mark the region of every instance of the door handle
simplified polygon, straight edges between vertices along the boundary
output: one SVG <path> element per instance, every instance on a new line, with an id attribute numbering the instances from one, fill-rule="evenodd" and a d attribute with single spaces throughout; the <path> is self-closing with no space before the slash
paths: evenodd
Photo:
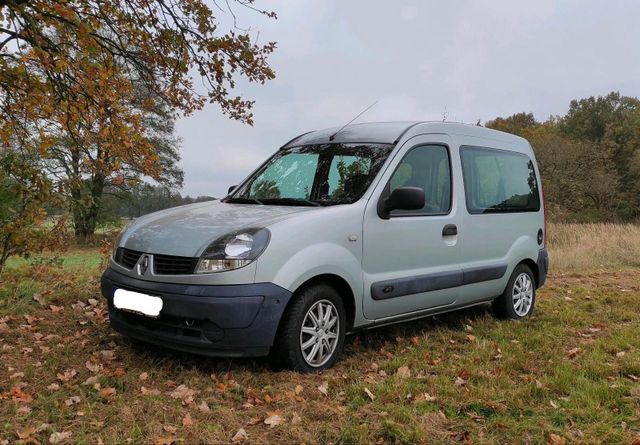
<path id="1" fill-rule="evenodd" d="M 454 224 L 448 224 L 446 225 L 445 225 L 442 231 L 442 236 L 450 236 L 457 235 L 458 233 L 457 226 Z"/>

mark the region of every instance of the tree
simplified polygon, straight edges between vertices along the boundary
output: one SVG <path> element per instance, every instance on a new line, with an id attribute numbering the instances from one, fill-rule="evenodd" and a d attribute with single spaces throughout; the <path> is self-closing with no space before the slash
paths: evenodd
<path id="1" fill-rule="evenodd" d="M 567 115 L 561 119 L 559 128 L 564 135 L 582 141 L 588 141 L 598 144 L 602 150 L 612 152 L 611 158 L 617 171 L 618 179 L 617 193 L 623 200 L 625 205 L 621 206 L 619 213 L 623 219 L 637 219 L 640 215 L 640 131 L 638 126 L 640 122 L 640 100 L 634 97 L 624 96 L 617 92 L 612 92 L 605 96 L 593 97 L 572 101 Z"/>
<path id="2" fill-rule="evenodd" d="M 40 250 L 46 247 L 58 247 L 62 244 L 61 233 L 65 220 L 61 219 L 48 226 L 44 224 L 46 213 L 43 208 L 43 203 L 51 203 L 52 187 L 51 181 L 43 174 L 32 157 L 25 156 L 25 152 L 15 149 L 0 152 L 0 271 L 1 273 L 7 260 L 12 254 L 26 255 L 30 252 Z"/>
<path id="3" fill-rule="evenodd" d="M 493 120 L 486 122 L 485 127 L 522 136 L 526 133 L 526 131 L 535 128 L 540 124 L 534 117 L 533 113 L 527 113 L 521 112 L 505 118 L 499 117 Z"/>
<path id="4" fill-rule="evenodd" d="M 526 133 L 527 137 L 534 148 L 543 182 L 545 196 L 551 217 L 555 220 L 588 222 L 616 219 L 623 202 L 617 191 L 619 179 L 612 159 L 613 155 L 612 151 L 595 142 L 570 139 L 563 135 L 555 121 L 549 121 Z"/>
<path id="5" fill-rule="evenodd" d="M 107 184 L 125 184 L 130 171 L 161 180 L 163 175 L 163 156 L 154 141 L 146 119 L 159 106 L 166 106 L 170 113 L 188 114 L 200 108 L 208 101 L 219 105 L 223 113 L 235 119 L 251 124 L 253 102 L 232 94 L 239 79 L 262 83 L 275 78 L 266 58 L 275 48 L 273 41 L 260 46 L 253 41 L 248 32 L 236 28 L 222 33 L 212 11 L 203 0 L 0 0 L 0 146 L 4 153 L 15 149 L 29 157 L 50 161 L 36 165 L 49 167 L 57 161 L 64 171 L 63 191 L 73 198 L 76 207 L 88 209 L 90 222 L 100 201 L 97 197 Z M 51 197 L 52 185 L 44 180 L 37 182 L 43 189 L 24 188 L 24 192 Z M 252 0 L 238 0 L 234 4 L 275 18 L 274 13 L 256 9 Z M 15 177 L 31 177 L 32 170 L 15 173 Z M 147 92 L 140 101 L 138 85 L 143 85 Z M 81 233 L 91 232 L 90 224 L 86 227 L 75 227 Z M 83 203 L 83 196 L 92 197 Z"/>
<path id="6" fill-rule="evenodd" d="M 141 216 L 145 214 L 171 207 L 198 202 L 208 201 L 215 198 L 202 196 L 197 198 L 183 197 L 174 189 L 165 185 L 154 185 L 146 183 L 136 185 L 125 191 L 107 189 L 100 218 L 102 222 L 109 222 L 116 221 L 123 217 L 129 218 L 133 218 Z"/>
<path id="7" fill-rule="evenodd" d="M 97 154 L 101 147 L 88 145 L 77 148 L 62 135 L 58 143 L 45 155 L 47 172 L 57 180 L 60 190 L 64 191 L 76 236 L 84 240 L 93 234 L 98 224 L 105 192 L 121 197 L 142 181 L 141 177 L 147 173 L 141 165 L 123 160 L 118 175 L 105 176 L 101 171 Z M 158 170 L 156 178 L 159 184 L 171 188 L 181 188 L 183 180 L 183 172 L 178 166 L 180 141 L 174 134 L 175 121 L 167 106 L 157 101 L 152 109 L 144 111 L 142 105 L 149 93 L 142 85 L 137 85 L 135 100 L 130 106 L 143 110 L 141 117 L 147 140 L 157 157 Z"/>
<path id="8" fill-rule="evenodd" d="M 561 120 L 560 130 L 566 135 L 575 139 L 599 142 L 603 140 L 611 128 L 620 125 L 626 114 L 640 109 L 640 100 L 633 97 L 623 96 L 618 92 L 612 92 L 605 96 L 601 96 L 571 101 L 568 112 Z"/>

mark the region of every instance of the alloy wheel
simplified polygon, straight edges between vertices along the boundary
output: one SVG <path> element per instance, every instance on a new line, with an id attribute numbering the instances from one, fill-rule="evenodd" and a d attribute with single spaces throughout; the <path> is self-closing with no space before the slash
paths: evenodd
<path id="1" fill-rule="evenodd" d="M 324 299 L 318 301 L 311 306 L 304 317 L 300 334 L 300 345 L 303 358 L 308 365 L 314 367 L 320 367 L 329 361 L 335 351 L 338 344 L 340 325 L 338 312 L 333 303 Z"/>
<path id="2" fill-rule="evenodd" d="M 512 293 L 513 308 L 516 314 L 521 317 L 526 316 L 530 311 L 533 301 L 534 292 L 532 278 L 526 273 L 520 273 L 514 282 Z"/>

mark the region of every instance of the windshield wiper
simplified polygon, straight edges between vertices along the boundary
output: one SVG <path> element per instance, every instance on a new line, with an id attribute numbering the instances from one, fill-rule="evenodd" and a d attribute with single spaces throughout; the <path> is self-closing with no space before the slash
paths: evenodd
<path id="1" fill-rule="evenodd" d="M 258 204 L 262 205 L 264 203 L 263 202 L 259 200 L 254 198 L 240 197 L 234 197 L 236 198 L 231 198 L 226 201 L 228 203 L 232 203 L 253 204 Z"/>
<path id="2" fill-rule="evenodd" d="M 310 200 L 305 199 L 293 198 L 273 198 L 269 199 L 263 199 L 262 203 L 274 204 L 291 205 L 314 206 L 322 206 L 322 204 L 318 202 Z"/>

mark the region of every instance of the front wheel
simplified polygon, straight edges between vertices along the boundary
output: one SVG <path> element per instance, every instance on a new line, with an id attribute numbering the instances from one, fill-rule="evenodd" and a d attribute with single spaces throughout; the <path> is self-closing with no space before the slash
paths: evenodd
<path id="1" fill-rule="evenodd" d="M 317 284 L 306 288 L 293 296 L 293 300 L 285 312 L 278 331 L 272 355 L 277 365 L 302 372 L 314 372 L 329 368 L 334 365 L 343 350 L 346 326 L 346 319 L 344 305 L 337 291 L 332 287 L 326 284 Z"/>
<path id="2" fill-rule="evenodd" d="M 496 315 L 502 318 L 507 318 L 515 320 L 519 320 L 528 316 L 533 312 L 535 301 L 536 293 L 534 276 L 530 268 L 524 264 L 520 264 L 514 270 L 502 295 L 493 301 L 493 308 Z"/>

